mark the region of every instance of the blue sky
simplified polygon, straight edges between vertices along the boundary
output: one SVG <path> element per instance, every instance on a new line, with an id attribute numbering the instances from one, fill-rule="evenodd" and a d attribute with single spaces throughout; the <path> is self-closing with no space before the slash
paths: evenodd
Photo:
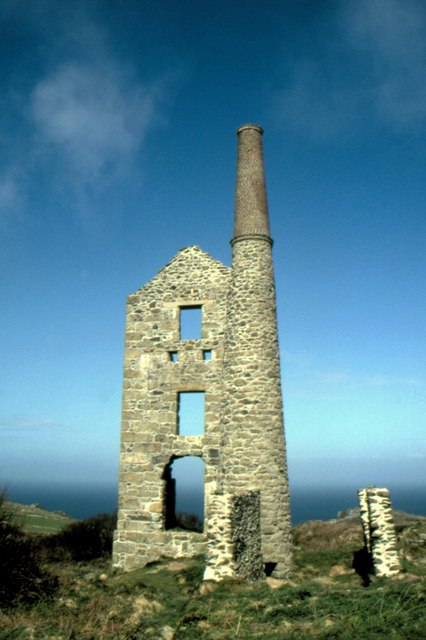
<path id="1" fill-rule="evenodd" d="M 425 331 L 426 133 L 426 6 L 421 0 L 317 0 L 246 2 L 98 1 L 3 0 L 0 7 L 2 54 L 0 58 L 0 230 L 1 290 L 0 481 L 13 487 L 16 483 L 116 483 L 118 464 L 125 297 L 150 279 L 183 246 L 196 244 L 229 265 L 234 189 L 237 127 L 248 121 L 264 126 L 264 149 L 276 275 L 290 480 L 294 486 L 330 484 L 421 484 L 425 473 L 426 357 Z"/>

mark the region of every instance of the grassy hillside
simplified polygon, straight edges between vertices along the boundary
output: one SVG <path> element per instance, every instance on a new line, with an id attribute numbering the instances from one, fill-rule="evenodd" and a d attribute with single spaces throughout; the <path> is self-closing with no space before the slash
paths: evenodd
<path id="1" fill-rule="evenodd" d="M 25 532 L 30 534 L 47 535 L 56 533 L 61 530 L 66 526 L 75 521 L 74 519 L 64 513 L 47 511 L 38 505 L 24 505 L 13 503 L 8 503 L 11 510 L 14 516 L 15 521 L 20 524 Z"/>
<path id="2" fill-rule="evenodd" d="M 236 581 L 227 581 L 217 585 L 202 582 L 203 558 L 174 561 L 167 560 L 127 573 L 113 569 L 108 558 L 89 563 L 53 562 L 48 567 L 58 577 L 59 589 L 51 598 L 30 607 L 17 607 L 0 613 L 0 640 L 21 640 L 32 638 L 39 640 L 135 640 L 139 638 L 157 640 L 227 640 L 231 638 L 292 640 L 337 639 L 348 640 L 385 639 L 418 640 L 426 637 L 426 518 L 397 517 L 397 526 L 404 569 L 399 578 L 391 580 L 379 579 L 366 588 L 352 567 L 353 554 L 362 547 L 362 532 L 358 517 L 354 516 L 334 521 L 305 523 L 294 529 L 295 552 L 293 576 L 287 581 L 268 580 L 252 584 Z"/>

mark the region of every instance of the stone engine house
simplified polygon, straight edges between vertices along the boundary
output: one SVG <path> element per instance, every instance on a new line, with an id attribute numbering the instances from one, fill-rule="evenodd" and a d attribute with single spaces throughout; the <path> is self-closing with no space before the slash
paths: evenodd
<path id="1" fill-rule="evenodd" d="M 188 557 L 201 553 L 206 553 L 205 579 L 219 580 L 229 575 L 256 579 L 267 573 L 280 578 L 288 575 L 291 563 L 290 516 L 283 419 L 273 266 L 262 152 L 262 129 L 256 125 L 245 125 L 238 130 L 238 150 L 232 268 L 223 265 L 196 246 L 185 247 L 148 283 L 128 298 L 127 309 L 123 394 L 118 521 L 114 544 L 114 564 L 127 570 L 162 557 Z M 170 467 L 174 461 L 185 456 L 198 456 L 204 461 L 204 533 L 175 529 L 174 512 L 175 489 Z M 179 406 L 192 391 L 204 396 L 204 428 L 201 434 L 189 435 L 181 430 Z M 182 323 L 188 311 L 199 315 L 200 334 L 188 340 L 182 333 Z"/>

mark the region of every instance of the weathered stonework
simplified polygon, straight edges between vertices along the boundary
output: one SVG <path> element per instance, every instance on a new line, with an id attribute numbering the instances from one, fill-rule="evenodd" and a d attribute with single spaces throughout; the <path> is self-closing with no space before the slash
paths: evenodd
<path id="1" fill-rule="evenodd" d="M 393 576 L 398 574 L 400 570 L 400 563 L 398 554 L 396 537 L 389 491 L 385 488 L 370 487 L 358 491 L 361 518 L 363 526 L 365 545 L 371 559 L 374 569 L 374 574 L 379 577 Z"/>
<path id="2" fill-rule="evenodd" d="M 139 566 L 163 556 L 178 557 L 199 554 L 207 542 L 205 578 L 216 580 L 235 575 L 257 580 L 265 564 L 275 577 L 287 576 L 291 563 L 290 518 L 284 438 L 274 281 L 261 142 L 262 130 L 253 124 L 239 129 L 239 143 L 232 269 L 224 266 L 196 247 L 185 247 L 148 283 L 128 298 L 124 372 L 118 522 L 114 546 L 114 563 L 124 568 Z M 205 464 L 205 533 L 182 532 L 169 528 L 168 507 L 173 500 L 174 488 L 169 466 L 177 457 L 200 456 Z M 205 422 L 203 435 L 185 436 L 178 434 L 178 396 L 184 391 L 203 391 L 205 395 Z M 202 308 L 202 334 L 199 340 L 180 340 L 179 316 L 182 308 L 196 306 Z M 211 352 L 211 360 L 204 359 L 205 352 Z"/>
<path id="3" fill-rule="evenodd" d="M 262 131 L 259 127 L 249 126 L 240 128 L 238 156 L 232 267 L 228 304 L 223 376 L 224 386 L 222 425 L 224 441 L 223 449 L 226 491 L 231 494 L 241 494 L 248 491 L 259 491 L 261 498 L 261 521 L 262 551 L 264 563 L 274 567 L 272 574 L 280 578 L 288 576 L 291 566 L 291 526 L 285 449 L 281 383 L 272 252 L 266 197 L 261 140 Z"/>
<path id="4" fill-rule="evenodd" d="M 203 550 L 204 535 L 190 532 L 177 532 L 165 529 L 165 511 L 166 477 L 168 465 L 176 458 L 187 456 L 199 456 L 205 461 L 205 518 L 208 523 L 210 498 L 221 481 L 219 452 L 221 444 L 220 418 L 222 366 L 226 303 L 222 292 L 228 289 L 229 269 L 211 258 L 197 247 L 189 247 L 184 249 L 144 287 L 128 298 L 123 392 L 119 501 L 119 518 L 114 547 L 114 563 L 128 569 L 156 559 L 161 555 L 173 557 L 196 555 Z M 177 434 L 178 392 L 191 391 L 205 391 L 205 433 L 201 436 L 182 436 Z M 179 308 L 191 305 L 203 305 L 202 339 L 193 341 L 179 340 Z M 212 351 L 212 360 L 203 360 L 203 349 Z M 170 352 L 179 354 L 176 363 L 170 359 Z"/>
<path id="5" fill-rule="evenodd" d="M 214 495 L 211 504 L 212 509 L 207 536 L 206 561 L 204 576 L 204 580 L 222 581 L 222 579 L 235 577 L 236 573 L 236 567 L 233 555 L 232 516 L 232 496 L 227 494 Z"/>
<path id="6" fill-rule="evenodd" d="M 213 499 L 211 519 L 209 525 L 206 555 L 206 567 L 203 579 L 217 581 L 231 577 L 239 577 L 254 581 L 264 577 L 264 566 L 261 547 L 260 509 L 260 492 L 250 492 L 249 493 L 235 496 L 228 494 L 216 495 Z"/>
<path id="7" fill-rule="evenodd" d="M 261 544 L 260 497 L 260 491 L 253 491 L 246 494 L 233 496 L 232 501 L 231 521 L 232 535 L 233 560 L 235 564 L 235 573 L 240 577 L 253 581 L 258 580 L 265 575 Z"/>

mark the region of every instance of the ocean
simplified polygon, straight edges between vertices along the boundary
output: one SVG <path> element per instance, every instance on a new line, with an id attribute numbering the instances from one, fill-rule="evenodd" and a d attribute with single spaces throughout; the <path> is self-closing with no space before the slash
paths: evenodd
<path id="1" fill-rule="evenodd" d="M 85 486 L 35 485 L 31 486 L 24 485 L 6 488 L 8 500 L 25 504 L 38 504 L 47 510 L 62 511 L 77 519 L 83 519 L 99 513 L 111 513 L 117 509 L 118 495 L 117 487 L 109 485 L 101 486 Z M 291 505 L 292 521 L 294 525 L 313 519 L 325 520 L 337 517 L 338 513 L 357 506 L 356 487 L 326 488 L 294 487 L 291 492 Z M 426 490 L 420 487 L 390 487 L 393 507 L 413 514 L 426 516 Z M 177 496 L 176 510 L 194 513 L 203 518 L 203 499 L 200 493 L 181 490 Z"/>

